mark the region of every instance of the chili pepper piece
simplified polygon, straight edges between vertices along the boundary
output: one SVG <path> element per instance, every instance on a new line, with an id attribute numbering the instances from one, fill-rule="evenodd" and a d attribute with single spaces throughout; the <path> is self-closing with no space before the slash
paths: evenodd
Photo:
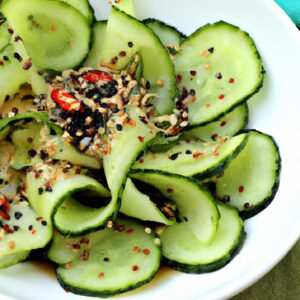
<path id="1" fill-rule="evenodd" d="M 100 80 L 107 81 L 112 81 L 113 79 L 113 77 L 107 73 L 103 71 L 100 71 L 97 70 L 89 72 L 82 78 L 86 81 L 90 82 L 95 83 Z"/>

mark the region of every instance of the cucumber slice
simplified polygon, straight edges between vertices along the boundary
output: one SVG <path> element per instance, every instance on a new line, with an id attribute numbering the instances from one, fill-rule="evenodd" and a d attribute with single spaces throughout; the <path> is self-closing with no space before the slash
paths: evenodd
<path id="1" fill-rule="evenodd" d="M 82 295 L 102 297 L 107 297 L 125 292 L 139 287 L 149 282 L 159 270 L 161 257 L 161 250 L 159 240 L 150 234 L 145 233 L 144 227 L 132 221 L 118 219 L 116 229 L 105 229 L 92 234 L 86 237 L 75 240 L 55 236 L 54 242 L 49 251 L 49 258 L 61 264 L 57 270 L 57 276 L 59 281 L 63 288 L 71 292 Z M 74 254 L 72 245 L 79 245 L 80 248 L 79 253 Z M 89 244 L 84 244 L 84 241 Z"/>
<path id="2" fill-rule="evenodd" d="M 101 52 L 100 62 L 110 64 L 111 67 L 121 69 L 130 62 L 134 54 L 138 52 L 141 56 L 143 63 L 143 77 L 150 82 L 150 86 L 149 92 L 159 95 L 154 101 L 158 114 L 164 114 L 172 112 L 175 103 L 174 99 L 176 95 L 176 81 L 173 64 L 166 50 L 158 38 L 146 25 L 121 11 L 117 7 L 113 7 L 108 23 L 105 39 L 104 48 Z M 111 64 L 111 60 L 116 57 L 119 59 L 115 65 Z M 163 81 L 163 88 L 157 85 L 158 79 Z M 125 57 L 119 55 L 121 51 L 126 51 Z M 152 63 L 155 56 L 156 62 Z"/>
<path id="3" fill-rule="evenodd" d="M 22 252 L 16 253 L 7 255 L 0 257 L 0 270 L 5 269 L 20 263 L 26 260 L 28 257 L 30 253 L 30 251 L 24 251 Z"/>
<path id="4" fill-rule="evenodd" d="M 204 126 L 200 126 L 195 128 L 184 131 L 180 137 L 180 139 L 184 140 L 189 139 L 199 139 L 205 141 L 211 141 L 215 140 L 219 137 L 226 137 L 224 136 L 232 137 L 245 128 L 248 122 L 249 109 L 247 104 L 243 104 L 221 118 L 217 121 L 208 124 Z"/>
<path id="5" fill-rule="evenodd" d="M 94 10 L 91 5 L 90 5 L 88 0 L 59 0 L 68 4 L 73 7 L 81 13 L 87 20 L 90 25 L 92 25 L 94 22 L 95 21 Z"/>
<path id="6" fill-rule="evenodd" d="M 68 200 L 78 192 L 85 191 L 91 191 L 98 196 L 100 206 L 103 203 L 102 198 L 106 198 L 110 195 L 108 190 L 98 182 L 92 178 L 82 175 L 66 174 L 56 166 L 51 166 L 47 165 L 43 167 L 43 172 L 37 179 L 34 172 L 28 172 L 26 180 L 27 186 L 26 192 L 30 202 L 36 211 L 47 221 L 52 223 L 54 221 L 56 228 L 61 232 L 65 234 L 80 235 L 94 230 L 103 226 L 107 219 L 111 216 L 115 209 L 115 203 L 111 201 L 108 205 L 102 207 L 79 212 L 82 207 L 78 205 L 75 200 L 73 204 Z M 46 191 L 47 178 L 53 178 L 53 173 L 57 176 L 55 182 L 51 184 L 52 191 Z M 38 165 L 34 168 L 39 170 Z"/>
<path id="7" fill-rule="evenodd" d="M 39 219 L 40 215 L 38 215 L 28 203 L 27 201 L 23 201 L 10 205 L 9 216 L 10 214 L 10 220 L 3 220 L 2 223 L 3 226 L 8 225 L 10 229 L 15 231 L 12 233 L 4 233 L 0 242 L 0 257 L 4 255 L 8 255 L 12 254 L 44 247 L 48 244 L 52 237 L 53 231 L 50 223 L 42 223 L 43 218 Z M 18 230 L 14 230 L 15 226 L 19 226 Z"/>
<path id="8" fill-rule="evenodd" d="M 175 202 L 179 211 L 186 219 L 186 223 L 194 234 L 197 239 L 203 243 L 210 243 L 215 237 L 217 230 L 219 217 L 219 213 L 217 207 L 211 194 L 195 181 L 184 177 L 173 175 L 164 175 L 154 171 L 152 172 L 147 172 L 133 173 L 131 177 L 151 185 L 160 190 L 161 193 L 167 198 Z"/>
<path id="9" fill-rule="evenodd" d="M 112 201 L 118 202 L 118 200 L 121 195 L 122 186 L 125 184 L 127 175 L 132 165 L 141 152 L 147 147 L 147 143 L 153 139 L 153 135 L 150 128 L 142 122 L 140 120 L 134 106 L 129 106 L 129 115 L 131 120 L 134 120 L 136 125 L 134 127 L 128 126 L 123 127 L 123 130 L 118 132 L 116 137 L 111 142 L 112 151 L 103 158 L 103 165 L 108 185 L 112 195 Z M 119 206 L 115 213 L 116 216 Z M 120 205 L 121 203 L 116 204 Z"/>
<path id="10" fill-rule="evenodd" d="M 23 112 L 25 113 L 20 113 L 12 117 L 6 117 L 0 120 L 0 132 L 2 132 L 7 127 L 12 125 L 16 122 L 22 120 L 34 119 L 39 120 L 43 122 L 49 126 L 49 128 L 53 129 L 57 135 L 61 135 L 62 133 L 62 129 L 49 120 L 49 116 L 47 113 L 33 112 Z"/>
<path id="11" fill-rule="evenodd" d="M 163 254 L 167 265 L 174 269 L 187 273 L 199 273 L 210 272 L 221 268 L 232 260 L 235 255 L 237 254 L 243 243 L 245 238 L 245 235 L 243 222 L 235 210 L 223 204 L 218 204 L 218 208 L 220 212 L 220 218 L 217 233 L 214 240 L 209 244 L 204 244 L 198 241 L 187 223 L 176 224 L 169 227 L 162 233 L 161 238 Z"/>
<path id="12" fill-rule="evenodd" d="M 151 200 L 148 196 L 142 193 L 136 188 L 134 184 L 129 177 L 126 182 L 126 183 L 122 197 L 122 202 L 120 212 L 128 216 L 136 218 L 141 220 L 148 221 L 156 222 L 164 224 L 170 225 L 174 223 L 174 219 L 168 219 Z"/>
<path id="13" fill-rule="evenodd" d="M 214 24 L 209 24 L 199 29 L 185 40 L 181 47 L 181 51 L 176 57 L 175 66 L 176 74 L 183 77 L 179 84 L 181 88 L 185 87 L 188 91 L 192 89 L 196 92 L 196 101 L 189 105 L 189 125 L 203 125 L 214 120 L 227 113 L 259 91 L 263 84 L 263 76 L 264 70 L 260 56 L 252 39 L 247 33 L 232 25 L 221 21 Z"/>
<path id="14" fill-rule="evenodd" d="M 26 71 L 23 70 L 22 65 L 18 60 L 13 57 L 14 53 L 14 49 L 12 45 L 8 45 L 1 53 L 1 56 L 7 56 L 9 61 L 5 61 L 3 66 L 0 67 L 0 108 L 8 97 L 16 94 L 19 90 L 21 85 L 27 82 L 28 75 Z"/>
<path id="15" fill-rule="evenodd" d="M 217 179 L 216 187 L 216 191 L 219 198 L 228 200 L 229 204 L 237 208 L 242 216 L 246 218 L 252 217 L 267 207 L 274 198 L 278 189 L 280 176 L 281 164 L 281 160 L 277 144 L 271 136 L 255 131 L 250 131 L 248 143 L 243 151 L 230 163 L 229 167 L 225 170 L 224 175 Z"/>
<path id="16" fill-rule="evenodd" d="M 1 8 L 11 27 L 22 37 L 27 51 L 32 60 L 34 65 L 42 69 L 50 69 L 58 71 L 74 68 L 80 65 L 85 58 L 89 50 L 90 39 L 91 31 L 87 19 L 75 9 L 63 2 L 44 0 L 28 0 L 24 1 L 12 0 L 8 0 L 3 3 Z"/>
<path id="17" fill-rule="evenodd" d="M 186 37 L 183 33 L 181 33 L 178 29 L 163 22 L 155 19 L 147 19 L 143 21 L 160 39 L 163 45 L 167 48 L 175 45 L 178 46 L 183 42 Z"/>
<path id="18" fill-rule="evenodd" d="M 6 22 L 4 17 L 0 14 L 0 51 L 2 51 L 10 42 L 11 41 L 11 37 L 9 33 L 8 32 L 8 23 Z M 2 56 L 1 59 L 2 61 Z"/>
<path id="19" fill-rule="evenodd" d="M 94 67 L 98 66 L 100 62 L 101 52 L 103 51 L 103 47 L 105 36 L 107 24 L 107 21 L 99 21 L 94 24 L 92 34 L 92 41 L 93 41 L 91 49 L 85 62 L 84 61 L 84 66 L 90 67 Z"/>
<path id="20" fill-rule="evenodd" d="M 41 151 L 46 152 L 50 159 L 64 160 L 76 165 L 82 166 L 93 169 L 100 169 L 100 163 L 98 159 L 80 152 L 71 145 L 67 143 L 59 136 L 51 135 L 48 126 L 42 123 L 30 123 L 19 128 L 13 131 L 11 138 L 16 148 L 16 152 L 10 165 L 16 169 L 21 169 L 42 162 L 42 160 L 38 154 L 33 157 L 28 156 L 29 151 L 35 150 L 37 154 Z"/>
<path id="21" fill-rule="evenodd" d="M 248 138 L 247 133 L 236 137 L 229 138 L 226 142 L 206 142 L 196 141 L 187 142 L 183 141 L 165 152 L 161 152 L 153 154 L 151 153 L 147 153 L 133 165 L 133 170 L 155 170 L 157 171 L 186 176 L 193 176 L 199 179 L 205 179 L 216 175 L 226 168 L 230 161 L 236 157 L 245 146 Z"/>

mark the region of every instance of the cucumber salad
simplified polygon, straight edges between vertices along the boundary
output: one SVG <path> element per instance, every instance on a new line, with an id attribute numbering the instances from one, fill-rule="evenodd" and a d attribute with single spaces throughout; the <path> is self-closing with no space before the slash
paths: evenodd
<path id="1" fill-rule="evenodd" d="M 218 270 L 231 261 L 241 248 L 246 237 L 244 221 L 265 209 L 273 199 L 278 189 L 281 163 L 279 150 L 273 137 L 253 129 L 246 129 L 249 110 L 246 102 L 263 87 L 264 72 L 262 60 L 252 38 L 240 28 L 222 21 L 202 26 L 188 37 L 173 27 L 155 19 L 139 20 L 132 0 L 113 1 L 109 20 L 97 21 L 88 0 L 2 0 L 0 8 L 0 215 L 0 269 L 35 259 L 44 259 L 54 266 L 59 284 L 67 291 L 87 296 L 107 297 L 128 291 L 150 282 L 163 264 L 181 272 L 200 274 Z"/>

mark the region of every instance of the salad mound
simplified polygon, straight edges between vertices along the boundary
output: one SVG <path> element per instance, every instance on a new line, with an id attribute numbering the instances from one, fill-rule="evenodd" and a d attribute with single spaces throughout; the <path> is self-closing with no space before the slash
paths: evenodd
<path id="1" fill-rule="evenodd" d="M 222 21 L 203 26 L 187 37 L 174 27 L 155 19 L 138 20 L 132 0 L 113 1 L 111 14 L 107 21 L 96 21 L 93 10 L 88 1 L 67 0 L 3 0 L 0 9 L 0 269 L 7 268 L 32 258 L 32 254 L 55 265 L 58 282 L 65 290 L 82 295 L 108 297 L 135 289 L 151 281 L 162 265 L 187 273 L 196 274 L 215 271 L 225 266 L 238 254 L 246 237 L 244 222 L 266 208 L 274 198 L 279 186 L 281 161 L 278 147 L 273 137 L 254 129 L 246 129 L 249 117 L 247 100 L 262 88 L 264 76 L 263 63 L 252 38 L 240 28 Z"/>

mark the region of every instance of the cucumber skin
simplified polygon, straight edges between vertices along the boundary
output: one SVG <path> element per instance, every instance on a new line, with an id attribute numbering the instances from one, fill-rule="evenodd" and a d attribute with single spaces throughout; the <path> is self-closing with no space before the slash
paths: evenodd
<path id="1" fill-rule="evenodd" d="M 240 152 L 244 149 L 247 143 L 248 139 L 248 135 L 246 135 L 244 140 L 236 149 L 236 150 L 232 153 L 220 163 L 216 166 L 214 166 L 207 170 L 201 173 L 192 176 L 193 179 L 197 181 L 197 180 L 201 181 L 205 179 L 211 178 L 217 175 L 221 172 L 226 168 L 227 168 L 231 161 L 237 157 Z M 168 175 L 172 175 L 175 176 L 175 175 L 170 173 L 158 170 L 144 169 L 135 169 L 130 172 L 132 174 L 141 172 L 145 173 L 150 172 L 148 173 L 154 172 Z"/>
<path id="2" fill-rule="evenodd" d="M 160 262 L 158 268 L 148 279 L 138 283 L 134 285 L 131 285 L 123 289 L 112 291 L 110 291 L 98 292 L 86 289 L 82 289 L 77 287 L 69 286 L 62 281 L 57 271 L 59 269 L 56 269 L 56 276 L 58 281 L 61 286 L 65 291 L 80 295 L 94 297 L 99 297 L 106 298 L 133 290 L 138 288 L 150 282 L 155 276 L 159 270 Z"/>
<path id="3" fill-rule="evenodd" d="M 243 227 L 238 241 L 235 247 L 231 249 L 229 253 L 224 257 L 222 259 L 212 263 L 204 265 L 190 265 L 182 263 L 179 263 L 168 259 L 164 257 L 163 261 L 166 265 L 175 270 L 186 273 L 197 274 L 212 272 L 217 270 L 223 267 L 229 263 L 239 252 L 241 249 L 246 238 L 246 232 L 244 231 L 244 227 Z"/>
<path id="4" fill-rule="evenodd" d="M 262 211 L 268 206 L 269 206 L 274 199 L 279 188 L 280 182 L 280 176 L 282 164 L 282 161 L 279 148 L 274 138 L 273 137 L 258 130 L 252 129 L 247 129 L 249 130 L 244 130 L 240 133 L 247 133 L 256 132 L 262 134 L 266 137 L 270 139 L 274 145 L 277 153 L 276 161 L 275 180 L 274 184 L 268 196 L 259 204 L 250 208 L 250 209 L 242 211 L 239 211 L 239 215 L 244 219 L 248 219 L 256 215 Z"/>
<path id="5" fill-rule="evenodd" d="M 42 121 L 46 123 L 50 128 L 54 130 L 57 135 L 61 135 L 63 132 L 61 128 L 53 123 L 54 122 L 49 121 L 49 118 L 48 113 L 24 112 L 26 113 L 22 113 L 15 115 L 16 116 L 10 118 L 8 117 L 0 120 L 0 132 L 10 125 L 11 122 L 19 121 L 25 119 L 33 119 L 33 120 L 37 119 Z"/>
<path id="6" fill-rule="evenodd" d="M 58 273 L 58 269 L 57 267 L 55 273 L 58 281 L 61 286 L 65 291 L 84 296 L 97 297 L 107 298 L 113 296 L 133 290 L 138 288 L 148 283 L 153 279 L 160 269 L 160 266 L 163 260 L 162 253 L 162 246 L 161 244 L 155 246 L 160 248 L 161 253 L 161 257 L 159 261 L 158 262 L 157 270 L 152 273 L 150 277 L 149 277 L 145 280 L 133 285 L 129 285 L 129 286 L 123 289 L 112 291 L 110 291 L 98 292 L 86 289 L 70 286 L 64 283 L 62 279 L 60 277 Z M 149 234 L 154 238 L 159 238 L 159 236 L 153 231 Z M 137 220 L 133 218 L 130 219 L 136 220 L 140 224 L 140 220 Z"/>
<path id="7" fill-rule="evenodd" d="M 230 112 L 240 105 L 244 103 L 261 90 L 264 84 L 264 78 L 266 71 L 262 63 L 261 65 L 260 80 L 256 87 L 247 95 L 239 100 L 239 101 L 225 111 L 200 124 L 196 124 L 190 127 L 191 128 L 196 127 L 200 125 L 203 126 L 208 124 L 211 122 L 216 121 Z M 207 29 L 205 28 L 212 25 L 217 26 L 229 26 L 234 28 L 237 30 L 241 30 L 249 41 L 250 41 L 252 45 L 255 50 L 254 51 L 258 59 L 262 62 L 262 59 L 260 54 L 257 49 L 256 45 L 251 37 L 247 32 L 243 31 L 237 26 L 230 24 L 229 24 L 224 21 L 220 21 L 213 24 L 209 23 L 198 29 L 189 36 L 188 36 L 184 42 L 184 43 L 187 42 L 195 36 L 202 32 L 201 31 Z"/>
<path id="8" fill-rule="evenodd" d="M 180 31 L 174 26 L 168 24 L 160 20 L 153 18 L 148 18 L 143 20 L 143 22 L 146 26 L 149 23 L 157 23 L 157 24 L 162 26 L 163 27 L 167 27 L 176 32 L 177 32 L 181 40 L 181 42 L 182 44 L 187 37 L 185 34 Z"/>

